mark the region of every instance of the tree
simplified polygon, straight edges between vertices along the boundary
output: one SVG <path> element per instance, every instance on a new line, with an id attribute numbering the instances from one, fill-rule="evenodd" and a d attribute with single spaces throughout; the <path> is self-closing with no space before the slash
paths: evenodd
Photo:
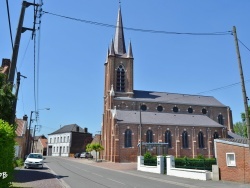
<path id="1" fill-rule="evenodd" d="M 1 119 L 10 123 L 11 122 L 13 109 L 12 105 L 14 101 L 15 97 L 12 93 L 11 89 L 11 85 L 7 83 L 6 75 L 2 73 L 0 73 L 0 119 Z"/>
<path id="2" fill-rule="evenodd" d="M 234 125 L 234 129 L 235 133 L 243 137 L 247 138 L 248 136 L 246 122 L 246 116 L 244 112 L 240 114 L 242 115 L 241 116 L 242 122 L 236 122 Z M 248 109 L 249 115 L 250 113 L 250 107 L 249 105 Z"/>
<path id="3" fill-rule="evenodd" d="M 97 152 L 99 152 L 103 150 L 104 150 L 103 146 L 100 145 L 102 144 L 96 143 L 90 143 L 92 144 L 88 144 L 86 147 L 86 151 L 90 152 L 94 150 L 96 153 L 96 162 L 97 160 Z"/>
<path id="4" fill-rule="evenodd" d="M 235 133 L 243 137 L 247 137 L 247 128 L 245 123 L 243 122 L 236 122 L 234 125 L 234 129 Z"/>

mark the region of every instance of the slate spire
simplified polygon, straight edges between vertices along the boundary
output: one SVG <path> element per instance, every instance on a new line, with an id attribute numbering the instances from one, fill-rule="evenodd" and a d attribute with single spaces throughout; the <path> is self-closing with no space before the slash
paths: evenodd
<path id="1" fill-rule="evenodd" d="M 115 33 L 114 46 L 115 54 L 119 54 L 121 55 L 126 53 L 126 49 L 125 44 L 123 28 L 122 18 L 121 11 L 121 7 L 119 6 L 117 21 Z"/>

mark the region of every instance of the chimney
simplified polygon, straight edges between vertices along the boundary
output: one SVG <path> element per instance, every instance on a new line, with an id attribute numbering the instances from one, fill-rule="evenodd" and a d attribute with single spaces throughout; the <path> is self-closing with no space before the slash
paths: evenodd
<path id="1" fill-rule="evenodd" d="M 84 133 L 88 133 L 88 128 L 85 127 L 84 129 Z"/>
<path id="2" fill-rule="evenodd" d="M 76 132 L 79 132 L 79 126 L 76 126 Z"/>

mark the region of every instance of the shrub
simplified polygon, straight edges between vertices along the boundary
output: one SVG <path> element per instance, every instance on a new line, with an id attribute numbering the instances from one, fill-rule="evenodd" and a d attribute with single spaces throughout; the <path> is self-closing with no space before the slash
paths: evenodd
<path id="1" fill-rule="evenodd" d="M 14 167 L 13 162 L 15 150 L 14 151 L 15 141 L 14 142 L 15 134 L 15 129 L 6 122 L 0 119 L 0 149 L 1 153 L 0 158 L 0 173 L 4 173 L 3 172 L 7 174 L 7 178 L 6 176 L 3 180 L 3 175 L 0 180 L 1 184 L 0 183 L 0 188 L 7 188 L 11 186 L 11 181 L 12 183 L 13 177 Z"/>

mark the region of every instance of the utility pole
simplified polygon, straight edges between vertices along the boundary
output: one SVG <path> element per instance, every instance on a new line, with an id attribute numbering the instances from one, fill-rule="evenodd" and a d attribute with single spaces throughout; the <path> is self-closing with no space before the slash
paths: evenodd
<path id="1" fill-rule="evenodd" d="M 18 95 L 20 83 L 21 77 L 26 78 L 28 78 L 20 74 L 20 72 L 17 72 L 17 85 L 15 94 L 15 98 L 13 102 L 12 113 L 12 118 L 10 124 L 14 125 L 15 119 L 16 108 Z"/>
<path id="2" fill-rule="evenodd" d="M 34 28 L 32 29 L 28 28 L 24 28 L 23 25 L 24 17 L 25 13 L 25 9 L 31 5 L 35 6 L 39 6 L 38 4 L 30 3 L 26 1 L 23 1 L 18 25 L 17 31 L 14 44 L 12 56 L 8 77 L 8 80 L 12 87 L 13 87 L 14 80 L 16 67 L 18 55 L 20 41 L 21 39 L 21 33 L 25 32 L 26 30 L 30 30 L 34 32 Z"/>
<path id="3" fill-rule="evenodd" d="M 248 137 L 248 141 L 249 149 L 250 151 L 250 127 L 249 120 L 248 103 L 248 99 L 246 93 L 245 85 L 244 81 L 244 77 L 242 68 L 241 59 L 239 48 L 237 35 L 236 32 L 236 28 L 237 27 L 233 26 L 233 33 L 236 47 L 236 51 L 238 60 L 238 64 L 240 73 L 241 81 L 242 91 L 244 104 L 245 112 L 245 118 L 247 129 Z"/>

